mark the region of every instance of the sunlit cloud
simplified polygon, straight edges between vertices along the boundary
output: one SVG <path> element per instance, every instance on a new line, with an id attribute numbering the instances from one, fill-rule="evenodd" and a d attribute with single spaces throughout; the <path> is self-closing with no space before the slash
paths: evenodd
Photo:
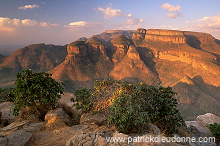
<path id="1" fill-rule="evenodd" d="M 180 13 L 167 13 L 167 15 L 166 16 L 170 18 L 176 18 L 180 16 Z"/>
<path id="2" fill-rule="evenodd" d="M 219 39 L 220 39 L 220 14 L 216 14 L 216 15 L 208 17 L 207 16 L 197 20 L 193 21 L 187 21 L 185 26 L 181 27 L 180 29 L 186 30 L 189 31 L 197 31 L 202 32 L 200 31 L 212 34 L 213 36 Z"/>
<path id="3" fill-rule="evenodd" d="M 129 17 L 130 17 L 134 16 L 131 14 L 126 15 Z"/>
<path id="4" fill-rule="evenodd" d="M 144 19 L 130 18 L 129 18 L 126 23 L 129 25 L 134 25 L 138 26 L 141 25 L 144 21 Z"/>
<path id="5" fill-rule="evenodd" d="M 23 26 L 43 26 L 41 27 L 49 26 L 53 26 L 57 24 L 52 24 L 44 22 L 37 22 L 36 20 L 26 19 L 20 20 L 22 19 L 12 19 L 5 17 L 0 17 L 0 28 L 4 28 L 2 27 L 6 28 L 7 26 L 9 29 L 9 27 L 13 28 Z M 0 31 L 1 30 L 3 29 L 0 29 Z"/>
<path id="6" fill-rule="evenodd" d="M 19 7 L 18 9 L 22 10 L 33 9 L 34 8 L 38 8 L 39 6 L 35 4 L 33 5 L 27 5 Z"/>
<path id="7" fill-rule="evenodd" d="M 103 13 L 106 19 L 107 18 L 118 16 L 123 16 L 124 15 L 120 9 L 114 9 L 110 7 L 108 7 L 105 9 L 101 7 L 98 7 L 97 10 Z"/>
<path id="8" fill-rule="evenodd" d="M 161 8 L 168 10 L 170 12 L 180 12 L 180 6 L 179 5 L 175 6 L 172 5 L 168 3 L 166 3 L 162 5 Z"/>
<path id="9" fill-rule="evenodd" d="M 71 27 L 80 26 L 84 26 L 88 25 L 88 23 L 84 21 L 80 21 L 76 22 L 73 22 L 68 24 L 69 27 L 73 26 Z"/>
<path id="10" fill-rule="evenodd" d="M 166 3 L 162 5 L 161 8 L 165 9 L 170 13 L 168 13 L 165 15 L 169 18 L 176 18 L 181 16 L 180 11 L 181 9 L 179 5 L 177 5 L 175 6 L 168 3 Z"/>

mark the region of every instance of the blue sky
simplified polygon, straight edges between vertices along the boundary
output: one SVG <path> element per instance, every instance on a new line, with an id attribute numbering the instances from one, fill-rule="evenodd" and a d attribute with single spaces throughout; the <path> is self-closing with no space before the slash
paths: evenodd
<path id="1" fill-rule="evenodd" d="M 41 43 L 61 45 L 67 44 L 81 37 L 88 37 L 112 29 L 129 30 L 133 30 L 138 28 L 173 29 L 191 31 L 196 31 L 210 33 L 219 40 L 220 38 L 220 0 L 0 0 L 0 48 L 3 46 L 24 46 L 35 43 Z"/>

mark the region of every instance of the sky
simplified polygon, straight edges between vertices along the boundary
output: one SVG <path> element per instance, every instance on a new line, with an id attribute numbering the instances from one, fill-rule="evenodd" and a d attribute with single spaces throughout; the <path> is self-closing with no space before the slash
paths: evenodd
<path id="1" fill-rule="evenodd" d="M 60 45 L 64 45 L 74 41 L 79 38 L 84 37 L 90 37 L 101 33 L 107 30 L 136 30 L 137 28 L 154 29 L 166 29 L 204 32 L 212 34 L 215 38 L 220 39 L 220 0 L 0 0 L 0 48 L 15 47 L 23 47 L 32 44 L 40 43 Z"/>

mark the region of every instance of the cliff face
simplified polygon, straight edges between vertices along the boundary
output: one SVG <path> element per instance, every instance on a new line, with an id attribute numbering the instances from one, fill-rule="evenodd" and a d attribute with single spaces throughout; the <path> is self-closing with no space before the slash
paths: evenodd
<path id="1" fill-rule="evenodd" d="M 114 38 L 111 42 L 112 42 L 112 49 L 113 49 L 115 53 L 113 54 L 112 61 L 115 63 L 113 64 L 118 64 L 116 63 L 120 62 L 127 52 L 130 45 L 132 45 L 131 41 L 126 37 L 123 35 L 119 35 L 119 36 Z"/>
<path id="2" fill-rule="evenodd" d="M 77 41 L 70 43 L 67 47 L 68 54 L 63 62 L 49 72 L 53 74 L 53 78 L 60 80 L 66 81 L 67 80 L 78 82 L 83 82 L 92 80 L 96 78 L 100 78 L 108 76 L 107 75 L 106 71 L 107 73 L 112 67 L 112 63 L 106 55 L 105 47 L 102 43 L 97 40 L 90 39 L 86 44 L 84 41 Z"/>
<path id="3" fill-rule="evenodd" d="M 110 76 L 118 80 L 124 80 L 132 82 L 141 82 L 143 81 L 149 84 L 154 84 L 152 85 L 159 84 L 160 82 L 158 76 L 142 61 L 138 52 L 137 51 L 135 46 L 129 46 L 129 48 L 126 54 L 116 66 L 115 64 L 115 66 L 110 73 Z"/>
<path id="4" fill-rule="evenodd" d="M 150 29 L 146 31 L 145 41 L 161 42 L 161 41 L 163 42 L 172 43 L 181 44 L 186 43 L 186 37 L 185 37 L 183 32 L 174 30 L 162 30 L 154 29 Z"/>

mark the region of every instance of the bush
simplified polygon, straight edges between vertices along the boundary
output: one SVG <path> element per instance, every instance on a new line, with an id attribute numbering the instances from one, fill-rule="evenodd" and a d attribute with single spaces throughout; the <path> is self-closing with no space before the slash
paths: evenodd
<path id="1" fill-rule="evenodd" d="M 219 137 L 220 137 L 220 124 L 216 123 L 212 124 L 211 125 L 210 123 L 209 128 L 213 134 L 214 136 Z"/>
<path id="2" fill-rule="evenodd" d="M 108 123 L 115 126 L 120 132 L 128 133 L 141 132 L 147 128 L 149 122 L 150 122 L 156 125 L 167 135 L 177 132 L 178 127 L 185 127 L 185 124 L 183 120 L 177 107 L 178 101 L 173 97 L 176 93 L 172 91 L 171 87 L 166 88 L 161 86 L 151 86 L 144 83 L 134 84 L 130 84 L 126 82 L 116 81 L 107 79 L 109 80 L 97 81 L 95 82 L 94 89 L 84 89 L 75 91 L 76 101 L 80 101 L 80 105 L 79 103 L 74 104 L 80 109 L 86 108 L 88 110 L 83 110 L 84 112 L 97 111 L 104 111 L 104 113 L 107 113 L 108 119 Z M 88 90 L 90 92 L 84 92 Z M 81 93 L 77 95 L 76 93 Z"/>
<path id="3" fill-rule="evenodd" d="M 35 73 L 30 70 L 24 70 L 23 73 L 19 73 L 17 74 L 17 78 L 15 84 L 16 84 L 16 88 L 14 88 L 13 93 L 15 97 L 14 102 L 15 106 L 13 110 L 13 115 L 18 115 L 20 110 L 27 107 L 32 109 L 39 118 L 44 118 L 44 116 L 48 110 L 55 108 L 57 104 L 58 99 L 61 98 L 61 94 L 63 94 L 63 84 L 61 83 L 56 82 L 55 80 L 51 78 L 51 74 L 45 73 L 43 72 L 39 73 Z"/>

